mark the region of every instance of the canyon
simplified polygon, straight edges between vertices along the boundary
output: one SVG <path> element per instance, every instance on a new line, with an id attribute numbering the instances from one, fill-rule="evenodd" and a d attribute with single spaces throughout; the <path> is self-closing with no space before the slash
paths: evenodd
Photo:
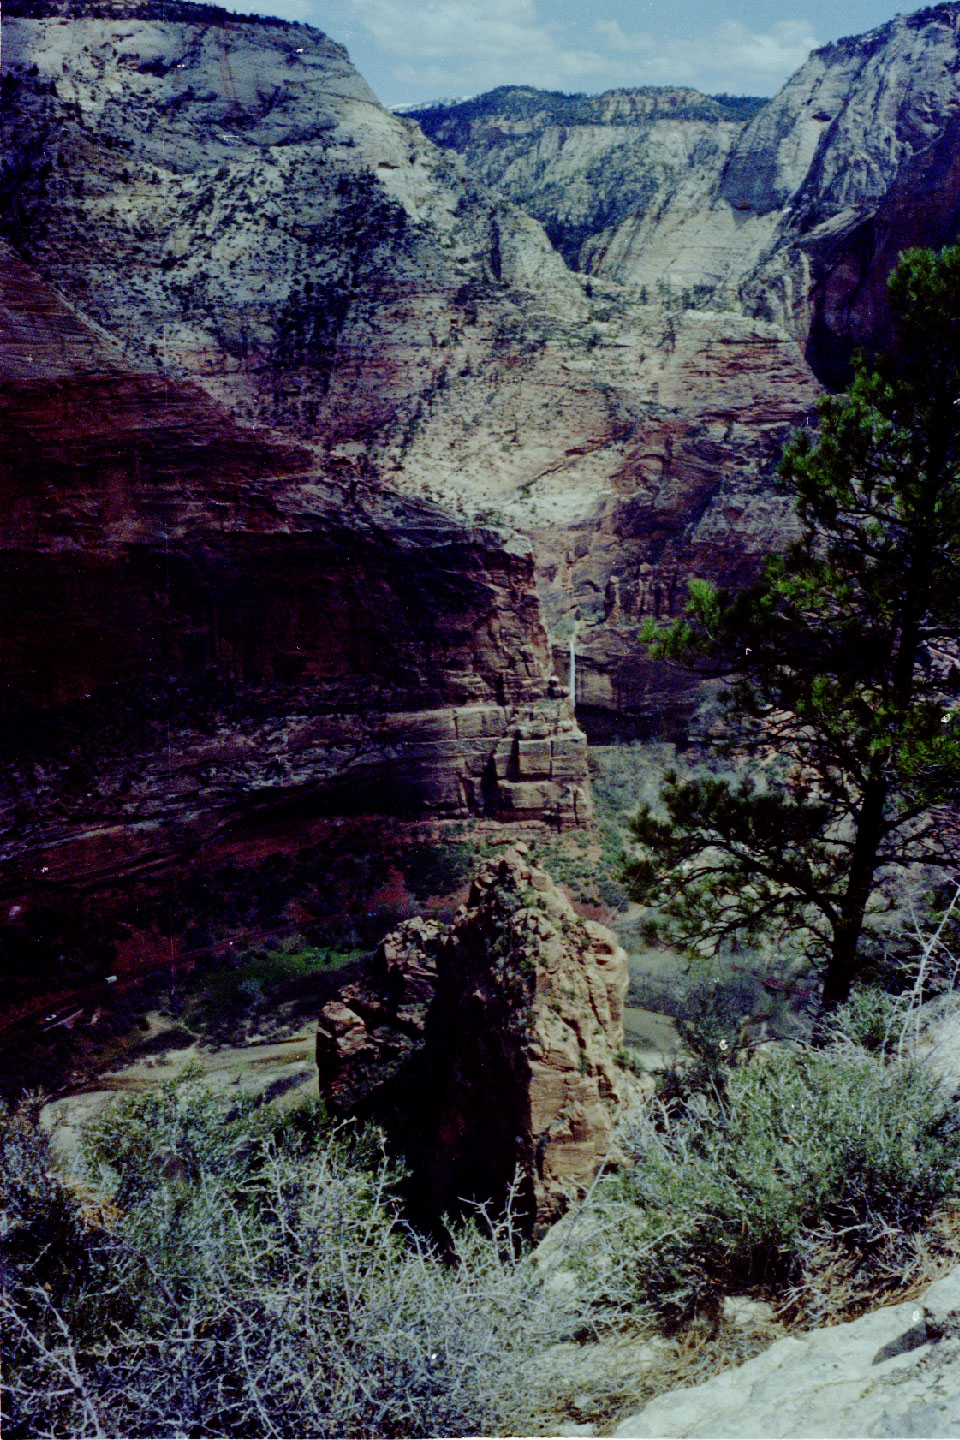
<path id="1" fill-rule="evenodd" d="M 767 103 L 678 89 L 614 92 L 595 97 L 565 97 L 514 87 L 438 110 L 414 111 L 432 138 L 464 155 L 471 169 L 536 215 L 581 272 L 702 309 L 734 312 L 774 322 L 798 340 L 816 375 L 829 384 L 842 383 L 853 346 L 877 346 L 888 338 L 883 285 L 900 249 L 917 244 L 940 246 L 954 241 L 960 222 L 955 136 L 960 91 L 955 63 L 960 17 L 954 4 L 941 4 L 898 17 L 870 33 L 843 39 L 816 51 Z"/>
<path id="2" fill-rule="evenodd" d="M 539 1237 L 615 1154 L 615 1125 L 628 1101 L 651 1083 L 623 1051 L 628 959 L 611 925 L 626 902 L 596 890 L 576 908 L 555 877 L 617 846 L 594 822 L 605 774 L 589 742 L 639 738 L 682 744 L 697 728 L 704 687 L 642 646 L 642 623 L 681 614 L 692 578 L 740 588 L 793 536 L 793 508 L 776 475 L 783 442 L 846 377 L 852 349 L 888 340 L 885 279 L 905 245 L 949 243 L 960 226 L 960 3 L 941 4 L 815 52 L 774 98 L 706 96 L 680 86 L 565 97 L 523 86 L 401 115 L 384 109 L 339 44 L 311 27 L 178 0 L 7 0 L 0 94 L 0 1022 L 6 1052 L 0 1090 L 19 1087 L 45 1044 L 54 1088 L 80 1084 L 65 1028 L 123 1027 L 158 975 L 181 1008 L 147 1023 L 135 1084 L 150 1084 L 159 1039 L 177 1055 L 189 976 L 219 978 L 243 954 L 285 958 L 284 943 L 343 949 L 313 992 L 320 1088 L 331 1115 L 376 1119 L 411 1164 L 407 1202 L 428 1227 L 463 1203 L 503 1201 L 518 1170 L 522 1227 Z M 738 1426 L 774 1426 L 782 1395 L 830 1423 L 830 1341 L 815 1336 L 759 1358 Z M 688 1434 L 707 1433 L 724 1376 L 627 1422 L 646 1434 L 679 1415 Z M 907 1325 L 902 1307 L 843 1336 L 858 1375 Z M 888 1376 L 913 1370 L 887 1354 L 870 1402 L 893 1434 L 908 1422 Z M 953 1335 L 956 1295 L 942 1303 L 916 1349 Z M 303 991 L 288 1006 L 299 1028 L 288 1066 L 304 1086 Z M 579 838 L 550 876 L 536 847 Z M 404 852 L 423 868 L 417 889 L 397 859 Z M 271 1065 L 287 1042 L 263 1024 Z M 209 1041 L 239 1055 L 243 1033 Z M 918 1356 L 937 1372 L 949 1345 Z M 254 970 L 236 990 L 262 998 Z"/>
<path id="3" fill-rule="evenodd" d="M 960 7 L 943 4 L 815 53 L 773 100 L 713 98 L 678 88 L 562 98 L 520 87 L 420 115 L 393 115 L 380 105 L 341 47 L 311 27 L 156 0 L 11 0 L 3 14 L 4 72 L 0 87 L 4 616 L 3 938 L 7 1001 L 32 1015 L 55 977 L 78 986 L 211 951 L 317 917 L 323 851 L 349 817 L 380 815 L 590 825 L 586 734 L 683 738 L 700 693 L 683 671 L 649 659 L 638 638 L 643 620 L 680 613 L 691 577 L 742 586 L 791 534 L 792 511 L 775 478 L 781 444 L 841 372 L 851 344 L 884 336 L 883 280 L 903 243 L 949 239 L 958 218 L 953 148 Z M 566 693 L 569 650 L 576 652 L 575 715 Z"/>

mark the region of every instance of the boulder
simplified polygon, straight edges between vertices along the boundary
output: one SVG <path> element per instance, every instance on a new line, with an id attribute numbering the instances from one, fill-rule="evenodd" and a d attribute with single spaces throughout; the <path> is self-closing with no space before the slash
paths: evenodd
<path id="1" fill-rule="evenodd" d="M 613 1434 L 625 1437 L 667 1436 L 754 1437 L 956 1436 L 960 1429 L 960 1273 L 959 1266 L 932 1284 L 919 1299 L 878 1309 L 853 1321 L 783 1338 L 760 1355 L 697 1386 L 662 1394 L 619 1426 Z"/>

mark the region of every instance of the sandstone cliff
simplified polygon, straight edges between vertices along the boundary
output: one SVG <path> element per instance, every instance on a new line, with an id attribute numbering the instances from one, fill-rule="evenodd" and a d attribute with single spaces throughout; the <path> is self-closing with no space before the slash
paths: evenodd
<path id="1" fill-rule="evenodd" d="M 310 452 L 241 427 L 201 390 L 133 362 L 108 335 L 95 329 L 5 247 L 0 247 L 0 542 L 3 552 L 0 654 L 3 664 L 2 888 L 6 997 L 58 977 L 88 980 L 150 957 L 174 960 L 194 919 L 187 897 L 196 886 L 217 888 L 219 873 L 259 867 L 310 817 L 362 812 L 451 815 L 477 813 L 583 824 L 589 817 L 584 740 L 552 680 L 529 543 L 486 527 L 466 525 L 429 503 L 323 475 Z"/>
<path id="2" fill-rule="evenodd" d="M 547 623 L 562 636 L 580 611 L 579 646 L 590 706 L 655 718 L 674 706 L 675 680 L 637 653 L 637 621 L 681 608 L 692 575 L 739 585 L 785 537 L 790 513 L 772 478 L 784 436 L 809 414 L 818 389 L 808 359 L 830 380 L 839 376 L 851 341 L 883 334 L 882 279 L 902 239 L 940 240 L 951 227 L 957 6 L 945 5 L 820 52 L 755 116 L 686 91 L 619 92 L 585 101 L 564 128 L 557 98 L 519 89 L 467 127 L 481 173 L 534 207 L 569 253 L 580 227 L 597 225 L 577 251 L 591 278 L 568 272 L 537 223 L 376 101 L 338 46 L 311 28 L 249 20 L 196 6 L 19 0 L 4 9 L 6 80 L 1 96 L 7 233 L 88 318 L 104 325 L 156 376 L 193 379 L 235 414 L 309 450 L 326 472 L 356 483 L 373 477 L 476 517 L 503 516 L 534 540 Z M 618 193 L 631 212 L 604 217 L 605 198 Z M 481 122 L 500 136 L 483 148 Z"/>
<path id="3" fill-rule="evenodd" d="M 956 158 L 960 7 L 949 2 L 924 9 L 817 51 L 751 120 L 730 112 L 729 104 L 678 91 L 626 92 L 647 99 L 642 125 L 615 105 L 619 93 L 594 98 L 594 113 L 573 111 L 562 128 L 556 121 L 556 98 L 534 91 L 498 92 L 421 117 L 430 134 L 464 154 L 473 170 L 531 211 L 582 270 L 681 304 L 735 311 L 781 324 L 799 340 L 816 372 L 829 383 L 842 383 L 851 347 L 886 339 L 883 281 L 905 245 L 952 243 L 960 226 L 960 186 Z"/>
<path id="4" fill-rule="evenodd" d="M 587 1186 L 609 1150 L 615 1116 L 626 1095 L 627 1078 L 614 1062 L 623 1038 L 623 1008 L 628 982 L 626 955 L 609 930 L 580 916 L 548 876 L 528 861 L 520 845 L 478 872 L 466 906 L 450 924 L 412 920 L 382 942 L 369 977 L 347 987 L 320 1014 L 317 1047 L 321 1092 L 346 1109 L 357 1105 L 382 1117 L 411 1165 L 415 1207 L 435 1219 L 465 1200 L 501 1202 L 519 1166 L 527 1220 L 541 1226 L 561 1212 L 570 1197 Z"/>
<path id="5" fill-rule="evenodd" d="M 166 374 L 193 376 L 238 416 L 291 431 L 346 469 L 363 469 L 365 446 L 400 458 L 435 399 L 495 336 L 508 345 L 522 307 L 529 343 L 562 316 L 581 318 L 581 290 L 529 217 L 473 185 L 455 160 L 426 143 L 417 127 L 385 112 L 340 47 L 312 28 L 246 18 L 198 5 L 26 3 L 4 6 L 3 188 L 6 236 L 91 317 Z"/>
<path id="6" fill-rule="evenodd" d="M 474 174 L 540 220 L 553 243 L 571 266 L 580 269 L 582 249 L 599 235 L 625 221 L 635 222 L 682 186 L 690 197 L 707 192 L 748 120 L 764 102 L 758 100 L 708 97 L 688 88 L 666 86 L 616 90 L 595 96 L 562 94 L 511 85 L 457 104 L 411 109 L 408 113 L 437 144 L 461 154 Z"/>
<path id="7" fill-rule="evenodd" d="M 271 428 L 316 454 L 325 471 L 357 481 L 377 475 L 405 494 L 424 495 L 472 515 L 501 515 L 535 538 L 550 624 L 581 610 L 584 622 L 604 622 L 603 636 L 581 629 L 581 647 L 594 659 L 598 701 L 658 711 L 664 677 L 635 659 L 634 616 L 683 604 L 691 573 L 742 579 L 779 537 L 782 508 L 768 498 L 770 472 L 786 429 L 806 415 L 817 391 L 793 341 L 778 328 L 732 316 L 687 318 L 596 281 L 593 297 L 563 264 L 534 220 L 471 178 L 458 158 L 429 144 L 415 124 L 382 111 L 339 47 L 309 28 L 247 20 L 199 7 L 17 1 L 4 9 L 6 85 L 0 97 L 10 238 L 72 301 L 159 376 L 192 378 L 240 419 Z M 674 112 L 701 105 L 710 134 L 743 127 L 685 92 L 675 92 Z M 617 94 L 604 102 L 610 120 L 620 113 L 643 132 L 645 102 Z M 604 616 L 603 596 L 612 576 L 620 577 L 625 626 Z"/>

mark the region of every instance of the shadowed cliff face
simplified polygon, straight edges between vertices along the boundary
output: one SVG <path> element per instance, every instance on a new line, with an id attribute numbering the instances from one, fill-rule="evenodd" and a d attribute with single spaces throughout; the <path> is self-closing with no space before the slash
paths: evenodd
<path id="1" fill-rule="evenodd" d="M 0 253 L 0 530 L 3 550 L 0 615 L 3 871 L 0 905 L 7 916 L 5 979 L 28 982 L 86 943 L 84 914 L 95 913 L 101 932 L 94 972 L 110 967 L 135 931 L 141 956 L 160 935 L 164 875 L 188 888 L 191 865 L 215 872 L 218 852 L 236 871 L 290 845 L 291 830 L 320 816 L 350 813 L 531 816 L 573 823 L 588 817 L 583 739 L 549 680 L 549 657 L 535 592 L 530 545 L 363 482 L 326 480 L 308 451 L 245 431 L 198 389 L 133 365 L 4 246 Z M 179 903 L 172 933 L 168 893 L 165 953 L 174 954 L 190 918 Z"/>
<path id="2" fill-rule="evenodd" d="M 7 226 L 12 239 L 71 299 L 159 377 L 191 378 L 242 420 L 265 425 L 312 451 L 328 473 L 359 483 L 375 475 L 403 493 L 433 499 L 481 520 L 499 516 L 536 538 L 541 586 L 551 624 L 579 608 L 586 622 L 603 619 L 605 590 L 614 574 L 623 581 L 621 614 L 612 623 L 625 664 L 636 650 L 632 621 L 659 603 L 663 614 L 684 603 L 688 576 L 708 573 L 732 581 L 751 573 L 780 533 L 768 514 L 769 474 L 785 429 L 805 415 L 817 392 L 792 340 L 775 327 L 717 315 L 705 325 L 597 281 L 591 296 L 530 217 L 470 178 L 459 159 L 429 144 L 414 123 L 383 112 L 340 49 L 314 30 L 168 7 L 86 5 L 65 19 L 56 5 L 20 2 L 5 14 L 4 144 L 24 164 L 6 183 L 18 197 Z M 628 128 L 647 123 L 634 98 L 614 96 L 608 103 Z M 743 127 L 704 100 L 710 133 Z M 604 667 L 609 649 L 581 630 L 582 643 Z M 701 100 L 678 91 L 672 109 L 671 114 Z"/>

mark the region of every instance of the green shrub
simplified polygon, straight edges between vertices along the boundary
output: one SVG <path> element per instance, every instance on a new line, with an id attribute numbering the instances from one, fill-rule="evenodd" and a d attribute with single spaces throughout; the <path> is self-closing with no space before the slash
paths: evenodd
<path id="1" fill-rule="evenodd" d="M 601 1204 L 609 1222 L 603 1232 L 618 1237 L 602 1263 L 608 1270 L 608 1293 L 652 1320 L 678 1326 L 702 1312 L 714 1313 L 721 1294 L 751 1289 L 771 1295 L 815 1293 L 821 1283 L 817 1272 L 840 1251 L 867 1276 L 881 1240 L 918 1231 L 938 1203 L 955 1192 L 960 1164 L 958 1121 L 935 1082 L 922 1072 L 845 1044 L 816 1052 L 778 1052 L 728 1072 L 724 1091 L 696 1092 L 668 1104 L 658 1099 L 636 1111 L 623 1137 L 632 1163 L 601 1186 Z"/>
<path id="2" fill-rule="evenodd" d="M 449 1435 L 527 1429 L 537 1394 L 537 1350 L 583 1325 L 579 1298 L 565 1305 L 544 1294 L 543 1277 L 526 1258 L 517 1258 L 513 1222 L 465 1225 L 448 1234 L 443 1256 L 403 1222 L 397 1201 L 398 1181 L 374 1133 L 331 1128 L 315 1110 L 292 1118 L 212 1094 L 190 1078 L 119 1102 L 88 1130 L 85 1145 L 88 1173 L 100 1188 L 101 1218 L 84 1215 L 75 1196 L 48 1174 L 48 1155 L 33 1116 L 0 1117 L 0 1156 L 4 1163 L 4 1286 L 1 1294 L 5 1436 Z M 51 1274 L 50 1242 L 67 1258 Z"/>
<path id="3" fill-rule="evenodd" d="M 728 1073 L 736 1058 L 740 1023 L 756 1006 L 761 985 L 748 976 L 697 980 L 685 987 L 681 1003 L 677 1005 L 674 1018 L 684 1048 L 692 1058 L 681 1065 L 673 1064 L 662 1071 L 657 1082 L 658 1094 L 664 1099 L 685 1099 L 698 1092 L 723 1093 Z"/>
<path id="4" fill-rule="evenodd" d="M 826 1032 L 841 1042 L 845 1040 L 872 1053 L 887 1056 L 895 1049 L 909 1010 L 909 996 L 894 996 L 882 989 L 872 986 L 866 986 L 854 992 L 847 1004 L 825 1021 Z"/>

